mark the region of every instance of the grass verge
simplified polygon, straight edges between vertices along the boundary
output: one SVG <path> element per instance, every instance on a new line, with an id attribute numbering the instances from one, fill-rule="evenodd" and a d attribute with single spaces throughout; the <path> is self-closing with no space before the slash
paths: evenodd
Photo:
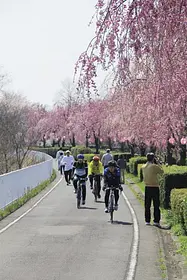
<path id="1" fill-rule="evenodd" d="M 180 224 L 174 225 L 173 218 L 173 214 L 172 216 L 171 210 L 166 210 L 161 208 L 162 218 L 164 222 L 165 223 L 169 226 L 171 227 L 171 231 L 173 235 L 177 237 L 177 241 L 176 241 L 178 249 L 176 252 L 177 253 L 182 255 L 185 259 L 185 263 L 187 266 L 187 237 L 184 232 Z M 126 173 L 126 178 L 131 180 L 134 184 L 138 186 L 142 193 L 143 192 L 144 193 L 145 188 L 143 182 L 140 182 L 139 178 L 130 173 Z M 136 193 L 137 194 L 135 194 L 135 190 L 132 188 L 131 184 L 128 183 L 128 185 L 141 203 L 143 205 L 141 196 Z"/>
<path id="2" fill-rule="evenodd" d="M 19 198 L 9 205 L 2 210 L 0 210 L 0 220 L 4 219 L 6 217 L 18 209 L 22 206 L 28 201 L 32 198 L 34 197 L 47 187 L 50 183 L 54 181 L 56 177 L 56 172 L 54 169 L 50 179 L 47 180 L 43 182 L 33 189 L 27 191 L 23 196 Z"/>

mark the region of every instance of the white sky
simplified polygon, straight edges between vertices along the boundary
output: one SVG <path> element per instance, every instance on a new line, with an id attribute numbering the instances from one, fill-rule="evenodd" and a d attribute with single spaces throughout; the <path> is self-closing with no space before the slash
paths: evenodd
<path id="1" fill-rule="evenodd" d="M 0 0 L 0 66 L 2 66 L 5 72 L 9 74 L 12 82 L 9 88 L 24 94 L 28 99 L 32 101 L 50 105 L 52 104 L 56 93 L 61 88 L 61 81 L 73 77 L 75 63 L 80 55 L 86 48 L 89 42 L 94 36 L 95 25 L 88 27 L 88 24 L 95 11 L 95 5 L 98 0 Z"/>

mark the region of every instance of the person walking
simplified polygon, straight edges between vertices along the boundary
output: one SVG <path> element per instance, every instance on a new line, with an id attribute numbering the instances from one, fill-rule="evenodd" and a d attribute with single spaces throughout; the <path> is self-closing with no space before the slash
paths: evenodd
<path id="1" fill-rule="evenodd" d="M 104 169 L 108 167 L 108 162 L 109 162 L 113 160 L 113 156 L 110 152 L 110 149 L 107 149 L 105 154 L 103 156 L 101 160 L 102 163 L 104 167 Z"/>
<path id="2" fill-rule="evenodd" d="M 58 158 L 58 169 L 60 172 L 62 176 L 63 173 L 63 167 L 62 163 L 64 155 L 64 153 L 62 152 L 60 152 L 60 156 Z"/>
<path id="3" fill-rule="evenodd" d="M 64 156 L 62 162 L 62 166 L 64 166 L 64 171 L 65 179 L 67 183 L 68 186 L 71 182 L 70 181 L 72 177 L 72 172 L 74 161 L 75 161 L 73 156 L 69 154 L 71 153 L 70 152 L 68 149 L 66 152 L 66 156 Z"/>
<path id="4" fill-rule="evenodd" d="M 120 183 L 123 184 L 125 183 L 125 172 L 126 164 L 126 160 L 125 160 L 123 155 L 120 155 L 118 160 L 117 161 L 117 165 L 119 166 L 120 170 Z"/>
<path id="5" fill-rule="evenodd" d="M 153 153 L 148 153 L 147 156 L 147 163 L 142 166 L 143 178 L 145 185 L 145 221 L 146 225 L 150 225 L 151 217 L 151 209 L 150 211 L 152 201 L 153 201 L 154 211 L 154 222 L 153 220 L 155 226 L 160 226 L 160 217 L 161 219 L 160 212 L 160 206 L 159 189 L 159 185 L 158 176 L 163 174 L 164 172 L 161 166 Z"/>

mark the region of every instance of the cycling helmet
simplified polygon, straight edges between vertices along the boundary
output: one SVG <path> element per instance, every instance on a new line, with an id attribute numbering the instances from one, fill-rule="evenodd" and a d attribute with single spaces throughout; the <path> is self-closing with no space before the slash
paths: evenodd
<path id="1" fill-rule="evenodd" d="M 117 165 L 115 161 L 109 161 L 108 163 L 108 167 L 117 167 Z"/>
<path id="2" fill-rule="evenodd" d="M 82 154 L 78 154 L 77 157 L 77 159 L 82 159 L 83 160 L 84 159 L 84 155 Z"/>
<path id="3" fill-rule="evenodd" d="M 95 161 L 99 161 L 101 159 L 97 156 L 94 156 L 93 159 Z"/>

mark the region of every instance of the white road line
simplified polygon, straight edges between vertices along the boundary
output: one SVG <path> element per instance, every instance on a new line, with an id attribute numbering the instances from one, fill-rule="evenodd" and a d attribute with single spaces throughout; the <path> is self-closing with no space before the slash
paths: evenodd
<path id="1" fill-rule="evenodd" d="M 43 200 L 55 189 L 62 180 L 62 178 L 54 185 L 56 186 L 54 186 L 42 197 L 29 209 L 16 219 L 10 223 L 5 227 L 0 230 L 0 234 L 1 234 L 7 230 L 8 229 L 15 224 L 24 217 L 30 212 Z"/>
<path id="2" fill-rule="evenodd" d="M 133 241 L 132 248 L 130 256 L 130 261 L 127 273 L 126 280 L 133 280 L 135 275 L 136 267 L 138 258 L 138 254 L 139 236 L 139 230 L 138 223 L 135 212 L 128 199 L 124 193 L 123 191 L 122 194 L 131 213 L 133 222 Z"/>

